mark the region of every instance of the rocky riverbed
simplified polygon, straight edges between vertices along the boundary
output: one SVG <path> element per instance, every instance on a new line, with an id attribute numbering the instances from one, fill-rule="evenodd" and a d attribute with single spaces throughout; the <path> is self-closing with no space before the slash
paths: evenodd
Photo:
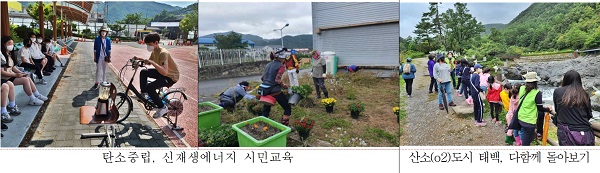
<path id="1" fill-rule="evenodd" d="M 535 71 L 542 80 L 540 83 L 556 87 L 560 86 L 564 74 L 570 70 L 575 70 L 580 73 L 584 87 L 590 94 L 595 91 L 594 87 L 600 88 L 600 56 L 586 56 L 573 59 L 569 59 L 560 61 L 536 62 L 519 62 L 503 69 L 504 78 L 512 80 L 521 80 L 524 73 Z M 595 111 L 600 111 L 600 91 L 596 91 L 596 95 L 592 96 L 592 106 Z"/>

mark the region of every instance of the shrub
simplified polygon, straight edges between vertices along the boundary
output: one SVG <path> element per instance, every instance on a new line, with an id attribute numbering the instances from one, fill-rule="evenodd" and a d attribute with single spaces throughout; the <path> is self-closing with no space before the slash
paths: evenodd
<path id="1" fill-rule="evenodd" d="M 232 125 L 224 124 L 216 128 L 204 129 L 199 129 L 198 134 L 198 138 L 204 142 L 205 143 L 204 147 L 236 147 L 238 146 L 237 133 L 231 126 Z"/>

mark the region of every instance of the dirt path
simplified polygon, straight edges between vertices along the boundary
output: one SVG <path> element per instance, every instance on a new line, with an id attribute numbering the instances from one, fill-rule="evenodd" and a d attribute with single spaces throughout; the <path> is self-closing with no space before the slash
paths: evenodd
<path id="1" fill-rule="evenodd" d="M 438 109 L 437 96 L 435 92 L 431 94 L 428 93 L 430 78 L 427 71 L 427 58 L 419 58 L 414 60 L 417 70 L 416 79 L 414 80 L 412 98 L 406 98 L 407 115 L 406 122 L 403 126 L 404 132 L 400 139 L 402 146 L 500 146 L 504 145 L 504 125 L 493 125 L 489 124 L 485 127 L 475 127 L 473 116 L 463 117 L 455 115 L 451 109 L 449 114 Z M 455 91 L 452 91 L 453 95 L 453 99 L 456 104 L 464 104 L 464 97 L 458 97 Z M 487 123 L 491 122 L 490 114 L 484 116 L 484 121 Z M 401 88 L 401 95 L 406 95 L 405 88 Z M 489 105 L 485 104 L 487 110 Z"/>

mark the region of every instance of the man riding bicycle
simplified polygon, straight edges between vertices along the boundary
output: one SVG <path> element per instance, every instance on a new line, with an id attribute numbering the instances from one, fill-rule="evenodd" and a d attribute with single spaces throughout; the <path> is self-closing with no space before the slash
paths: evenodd
<path id="1" fill-rule="evenodd" d="M 161 100 L 157 90 L 163 87 L 169 87 L 176 83 L 179 79 L 179 75 L 178 66 L 171 56 L 168 50 L 159 46 L 160 36 L 156 33 L 152 33 L 145 36 L 144 41 L 147 46 L 147 50 L 152 53 L 148 59 L 136 57 L 134 59 L 144 61 L 144 65 L 151 65 L 155 68 L 147 69 L 143 69 L 140 73 L 140 88 L 143 95 L 147 95 L 157 107 L 154 116 L 152 117 L 157 118 L 161 117 L 167 113 L 168 109 Z M 148 78 L 152 78 L 156 80 L 148 84 Z"/>

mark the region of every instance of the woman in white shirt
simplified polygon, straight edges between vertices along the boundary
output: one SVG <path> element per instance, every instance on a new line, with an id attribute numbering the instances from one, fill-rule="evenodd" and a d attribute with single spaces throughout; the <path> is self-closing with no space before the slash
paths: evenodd
<path id="1" fill-rule="evenodd" d="M 29 105 L 41 106 L 48 98 L 40 94 L 37 89 L 34 83 L 27 75 L 27 74 L 22 72 L 14 66 L 14 63 L 11 57 L 11 52 L 6 47 L 14 45 L 12 38 L 3 35 L 2 40 L 2 52 L 7 62 L 2 64 L 1 73 L 1 77 L 3 81 L 8 81 L 12 82 L 15 86 L 22 85 L 23 89 L 30 99 Z"/>
<path id="2" fill-rule="evenodd" d="M 47 83 L 43 78 L 42 71 L 40 66 L 35 64 L 34 63 L 31 52 L 31 48 L 32 44 L 31 40 L 25 39 L 24 42 L 24 46 L 20 51 L 19 49 L 19 54 L 18 54 L 21 61 L 19 65 L 20 67 L 27 68 L 34 70 L 37 77 L 37 83 L 43 84 L 47 84 Z"/>

